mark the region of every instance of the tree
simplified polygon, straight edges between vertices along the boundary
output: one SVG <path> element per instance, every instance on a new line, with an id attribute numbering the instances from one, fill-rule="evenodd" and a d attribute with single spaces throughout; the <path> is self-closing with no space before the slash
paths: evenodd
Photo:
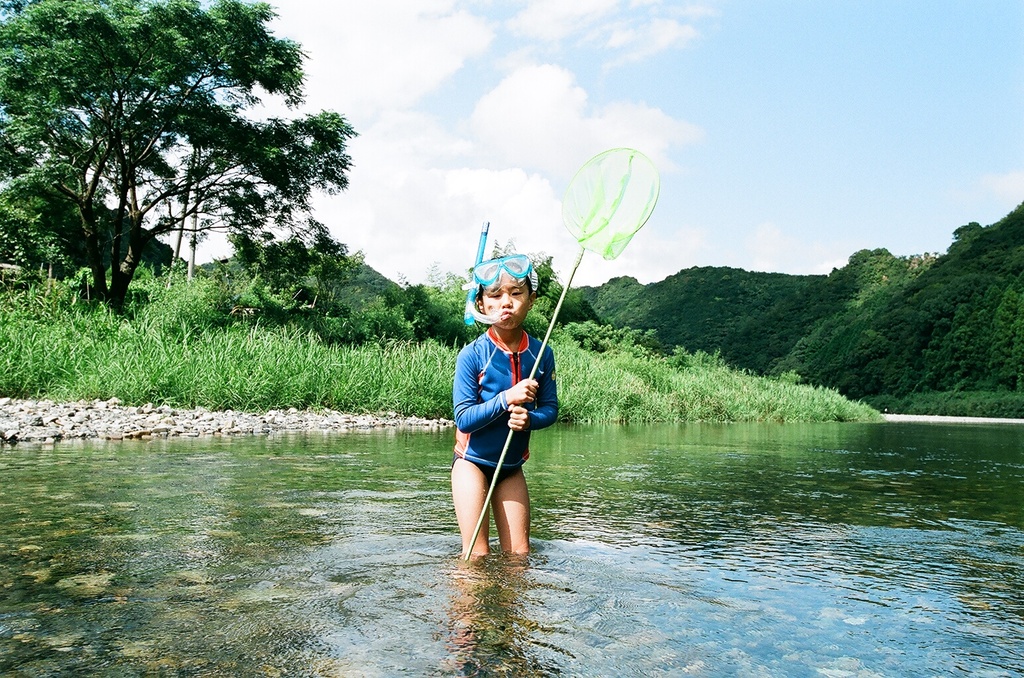
<path id="1" fill-rule="evenodd" d="M 1024 273 L 1013 284 L 1004 291 L 1000 303 L 993 316 L 993 336 L 990 348 L 991 370 L 997 383 L 1012 390 L 1019 389 L 1023 382 L 1021 378 L 1024 371 L 1024 296 L 1021 292 L 1024 288 Z"/>
<path id="2" fill-rule="evenodd" d="M 76 214 L 67 203 L 47 200 L 37 193 L 20 186 L 10 186 L 0 193 L 0 263 L 10 263 L 27 268 L 51 267 L 56 266 L 59 272 L 65 272 L 74 267 L 74 241 L 67 241 L 67 234 L 77 222 Z"/>
<path id="3" fill-rule="evenodd" d="M 345 143 L 356 134 L 340 114 L 327 111 L 291 119 L 246 117 L 268 95 L 293 108 L 302 102 L 302 55 L 299 44 L 272 36 L 266 26 L 275 15 L 267 4 L 230 0 L 39 0 L 27 3 L 7 2 L 0 27 L 0 171 L 9 183 L 13 180 L 43 183 L 78 213 L 77 233 L 85 248 L 97 296 L 120 307 L 147 245 L 191 221 L 199 231 L 218 229 L 257 236 L 282 229 L 301 236 L 322 229 L 309 215 L 313 191 L 332 193 L 345 189 L 350 162 Z M 111 261 L 109 283 L 104 260 Z"/>
<path id="4" fill-rule="evenodd" d="M 80 219 L 77 209 L 68 201 L 60 199 L 49 186 L 41 185 L 27 185 L 19 181 L 12 181 L 0 194 L 0 262 L 14 263 L 24 268 L 40 270 L 59 278 L 69 277 L 90 266 L 82 238 L 78 230 Z M 143 262 L 158 272 L 172 262 L 170 247 L 155 242 L 144 250 Z M 103 253 L 105 267 L 110 265 L 110 252 L 106 249 Z M 105 207 L 99 210 L 109 219 L 113 211 Z"/>
<path id="5" fill-rule="evenodd" d="M 283 295 L 297 304 L 329 313 L 338 310 L 343 305 L 339 288 L 363 262 L 361 254 L 349 255 L 347 247 L 333 239 L 325 229 L 316 229 L 308 244 L 296 236 L 283 240 L 256 240 L 243 233 L 232 236 L 231 241 L 235 251 L 234 261 L 239 264 L 251 280 L 265 283 L 272 294 Z"/>

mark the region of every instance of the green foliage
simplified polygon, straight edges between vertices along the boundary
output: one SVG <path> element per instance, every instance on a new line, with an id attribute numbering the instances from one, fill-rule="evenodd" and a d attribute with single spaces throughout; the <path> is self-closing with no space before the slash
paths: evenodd
<path id="1" fill-rule="evenodd" d="M 627 327 L 639 329 L 652 329 L 651 306 L 650 301 L 653 297 L 645 295 L 646 286 L 641 285 L 637 280 L 631 277 L 619 277 L 611 279 L 599 287 L 582 287 L 581 292 L 602 319 L 617 327 Z"/>
<path id="2" fill-rule="evenodd" d="M 322 315 L 347 316 L 351 308 L 344 302 L 343 287 L 347 279 L 362 263 L 362 255 L 350 256 L 345 245 L 333 239 L 325 229 L 317 228 L 310 236 L 308 245 L 302 238 L 294 236 L 284 240 L 276 240 L 269 234 L 264 234 L 257 240 L 244 233 L 236 234 L 230 239 L 235 251 L 233 261 L 249 279 L 254 287 L 262 287 L 262 291 L 253 294 L 272 294 L 278 297 L 278 305 L 285 309 L 304 308 L 313 310 Z M 266 300 L 253 298 L 249 308 L 258 307 Z"/>
<path id="3" fill-rule="evenodd" d="M 647 287 L 622 277 L 585 292 L 600 314 L 616 326 L 652 329 L 666 346 L 717 352 L 730 364 L 762 374 L 790 374 L 811 383 L 824 384 L 854 398 L 903 398 L 931 392 L 967 393 L 979 403 L 996 404 L 977 395 L 984 392 L 1020 391 L 1024 364 L 1024 209 L 1022 205 L 998 223 L 985 227 L 973 222 L 957 229 L 947 254 L 897 257 L 882 249 L 857 251 L 845 266 L 826 276 L 787 276 L 708 268 L 690 269 Z"/>
<path id="4" fill-rule="evenodd" d="M 464 302 L 461 290 L 457 293 L 448 293 L 423 285 L 415 285 L 390 292 L 386 297 L 396 308 L 401 310 L 402 316 L 410 328 L 410 338 L 422 341 L 433 338 L 450 345 L 464 341 L 467 337 L 467 329 L 462 319 Z"/>
<path id="5" fill-rule="evenodd" d="M 583 322 L 568 323 L 560 329 L 560 335 L 573 341 L 583 349 L 597 353 L 617 351 L 638 355 L 654 356 L 661 353 L 662 347 L 653 330 L 641 331 L 628 328 L 616 328 L 607 324 L 600 324 L 590 320 Z"/>
<path id="6" fill-rule="evenodd" d="M 29 205 L 20 220 L 40 224 L 45 213 L 72 208 L 79 218 L 45 223 L 67 242 L 79 242 L 93 277 L 95 296 L 120 307 L 136 270 L 158 237 L 180 231 L 187 222 L 202 232 L 216 228 L 258 234 L 271 227 L 305 233 L 318 228 L 308 217 L 313 190 L 332 192 L 345 189 L 350 162 L 345 144 L 355 133 L 338 113 L 323 112 L 289 120 L 253 120 L 244 115 L 270 95 L 293 107 L 302 100 L 302 52 L 295 42 L 273 37 L 266 28 L 274 16 L 269 5 L 231 0 L 167 0 L 147 2 L 132 0 L 40 0 L 13 8 L 0 25 L 0 175 L 34 187 L 45 205 Z"/>
<path id="7" fill-rule="evenodd" d="M 228 290 L 217 280 L 210 278 L 198 278 L 187 284 L 179 279 L 177 286 L 168 289 L 164 279 L 145 275 L 137 277 L 127 311 L 141 327 L 146 327 L 155 334 L 164 335 L 183 341 L 209 330 L 227 325 L 231 306 Z"/>
<path id="8" fill-rule="evenodd" d="M 69 230 L 68 225 L 74 222 L 76 215 L 66 204 L 46 200 L 16 181 L 0 193 L 0 262 L 15 264 L 27 268 L 55 265 L 57 275 L 61 274 L 67 268 L 71 268 L 74 255 L 73 247 L 64 234 Z"/>
<path id="9" fill-rule="evenodd" d="M 585 350 L 575 343 L 559 337 L 555 344 L 559 375 L 560 417 L 565 420 L 581 422 L 766 421 L 837 421 L 874 420 L 878 414 L 866 405 L 849 401 L 833 390 L 795 384 L 785 380 L 767 379 L 730 369 L 712 355 L 700 354 L 683 361 L 680 354 L 671 360 L 627 351 L 614 351 L 600 354 Z"/>
<path id="10" fill-rule="evenodd" d="M 732 364 L 764 372 L 789 351 L 803 333 L 815 310 L 822 302 L 810 296 L 821 276 L 791 276 L 783 274 L 746 272 L 738 269 L 705 267 L 684 270 L 659 282 L 644 286 L 632 278 L 616 278 L 598 288 L 584 288 L 585 295 L 601 317 L 616 326 L 655 331 L 659 341 L 668 346 L 682 346 L 692 351 L 721 352 Z M 771 322 L 763 322 L 771 315 Z"/>
<path id="11" fill-rule="evenodd" d="M 384 297 L 379 297 L 364 307 L 361 317 L 362 328 L 365 335 L 387 340 L 412 340 L 414 333 L 414 328 L 411 322 L 406 319 L 404 309 L 400 306 L 391 303 Z"/>
<path id="12" fill-rule="evenodd" d="M 85 303 L 69 285 L 45 285 L 0 289 L 0 395 L 68 400 L 115 397 L 134 405 L 150 402 L 218 409 L 263 410 L 287 408 L 325 407 L 352 412 L 388 411 L 428 417 L 451 417 L 451 379 L 459 346 L 404 339 L 416 330 L 404 317 L 403 308 L 381 298 L 360 320 L 391 339 L 352 345 L 323 342 L 315 333 L 288 326 L 269 327 L 256 322 L 234 322 L 223 311 L 230 298 L 226 289 L 213 277 L 165 287 L 165 279 L 141 277 L 125 314 L 116 314 L 103 304 Z M 847 400 L 831 391 L 760 378 L 728 369 L 718 358 L 697 355 L 667 359 L 645 346 L 647 334 L 588 327 L 562 329 L 552 342 L 557 354 L 562 420 L 606 422 L 772 420 L 864 420 L 878 416 L 870 408 Z M 601 353 L 584 350 L 573 335 L 591 336 L 605 330 Z"/>
<path id="13" fill-rule="evenodd" d="M 958 230 L 954 244 L 927 269 L 896 286 L 889 295 L 862 313 L 847 309 L 835 325 L 859 326 L 866 340 L 845 356 L 835 356 L 831 364 L 821 361 L 804 374 L 814 379 L 825 368 L 846 373 L 849 384 L 839 385 L 843 391 L 855 396 L 885 394 L 900 397 L 916 392 L 939 391 L 975 391 L 1017 387 L 1018 363 L 1012 362 L 1019 347 L 1016 330 L 1020 316 L 1013 297 L 1024 271 L 1024 209 L 1019 208 L 998 223 L 985 228 L 972 223 Z"/>
<path id="14" fill-rule="evenodd" d="M 1024 293 L 1024 273 L 1012 285 L 1004 290 L 992 320 L 992 337 L 990 355 L 993 379 L 999 387 L 1014 390 L 1024 384 Z"/>

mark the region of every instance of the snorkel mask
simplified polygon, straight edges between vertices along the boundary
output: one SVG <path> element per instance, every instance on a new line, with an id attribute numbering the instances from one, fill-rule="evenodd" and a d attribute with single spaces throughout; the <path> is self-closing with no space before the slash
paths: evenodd
<path id="1" fill-rule="evenodd" d="M 473 269 L 473 277 L 475 285 L 480 285 L 486 288 L 496 283 L 499 279 L 502 272 L 506 273 L 515 280 L 523 280 L 529 277 L 532 291 L 536 291 L 537 277 L 529 258 L 522 254 L 514 254 L 480 263 Z"/>
<path id="2" fill-rule="evenodd" d="M 480 312 L 476 304 L 476 298 L 481 288 L 486 288 L 498 282 L 503 272 L 519 282 L 528 278 L 532 292 L 537 292 L 538 278 L 530 260 L 526 255 L 520 254 L 510 255 L 486 261 L 482 261 L 489 226 L 489 222 L 485 222 L 482 228 L 476 263 L 473 269 L 472 278 L 464 287 L 467 291 L 464 320 L 467 325 L 472 325 L 474 320 L 486 324 L 494 324 L 499 320 L 499 316 L 489 316 Z"/>

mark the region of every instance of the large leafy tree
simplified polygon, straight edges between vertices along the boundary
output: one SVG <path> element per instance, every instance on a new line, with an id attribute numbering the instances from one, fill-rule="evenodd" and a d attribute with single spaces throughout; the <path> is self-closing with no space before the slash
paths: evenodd
<path id="1" fill-rule="evenodd" d="M 303 75 L 300 45 L 271 35 L 267 26 L 274 15 L 269 5 L 231 0 L 40 0 L 5 4 L 0 25 L 0 166 L 8 187 L 23 183 L 46 187 L 47 198 L 69 203 L 78 217 L 75 227 L 93 274 L 95 294 L 116 306 L 122 303 L 145 249 L 155 238 L 187 226 L 198 231 L 217 229 L 257 236 L 282 229 L 314 241 L 325 229 L 310 217 L 310 202 L 315 190 L 330 193 L 345 189 L 351 161 L 345 143 L 356 134 L 341 115 L 328 111 L 288 119 L 255 117 L 254 113 L 268 96 L 292 108 L 301 103 Z"/>
<path id="2" fill-rule="evenodd" d="M 49 200 L 32 191 L 24 190 L 19 186 L 8 186 L 6 190 L 0 192 L 0 262 L 9 263 L 24 267 L 34 267 L 42 264 L 57 268 L 57 273 L 66 273 L 73 265 L 73 254 L 80 239 L 69 239 L 68 235 L 74 232 L 78 221 L 77 214 L 67 202 Z"/>

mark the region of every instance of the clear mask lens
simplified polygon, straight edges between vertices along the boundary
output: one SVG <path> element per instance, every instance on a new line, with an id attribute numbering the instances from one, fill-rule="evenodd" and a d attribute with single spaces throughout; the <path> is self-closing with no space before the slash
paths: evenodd
<path id="1" fill-rule="evenodd" d="M 533 271 L 532 264 L 526 255 L 516 254 L 483 262 L 474 267 L 473 274 L 475 282 L 480 285 L 487 286 L 491 285 L 497 281 L 503 270 L 512 277 L 518 280 L 525 278 Z"/>

